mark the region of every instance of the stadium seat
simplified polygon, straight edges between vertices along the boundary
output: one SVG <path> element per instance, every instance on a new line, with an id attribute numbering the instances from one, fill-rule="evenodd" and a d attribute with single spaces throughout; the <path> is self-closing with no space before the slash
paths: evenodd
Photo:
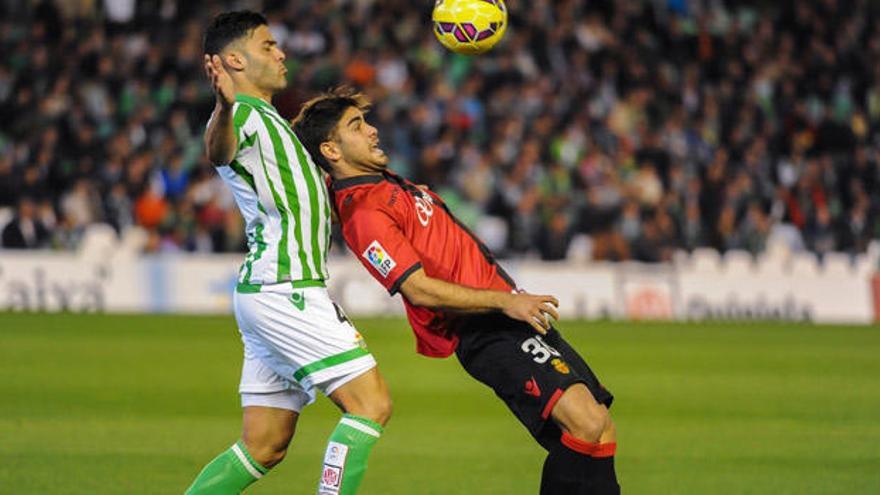
<path id="1" fill-rule="evenodd" d="M 723 269 L 729 274 L 745 274 L 753 272 L 755 269 L 755 261 L 752 255 L 748 251 L 740 250 L 732 250 L 725 253 L 723 258 L 724 260 Z"/>
<path id="2" fill-rule="evenodd" d="M 765 255 L 775 259 L 785 261 L 791 256 L 792 250 L 788 243 L 782 238 L 778 236 L 768 238 L 766 247 L 763 253 Z"/>
<path id="3" fill-rule="evenodd" d="M 97 261 L 110 259 L 114 254 L 118 248 L 119 242 L 116 232 L 110 225 L 103 223 L 96 223 L 88 226 L 85 231 L 81 242 L 78 248 L 78 255 L 84 260 L 88 260 Z"/>
<path id="4" fill-rule="evenodd" d="M 692 252 L 691 257 L 692 268 L 697 271 L 702 271 L 719 270 L 721 266 L 721 256 L 715 249 L 707 248 L 697 248 Z"/>
<path id="5" fill-rule="evenodd" d="M 118 247 L 118 251 L 120 255 L 131 256 L 136 256 L 140 254 L 148 240 L 148 234 L 142 227 L 130 227 L 123 231 Z"/>
<path id="6" fill-rule="evenodd" d="M 691 258 L 688 252 L 682 249 L 678 249 L 673 253 L 672 260 L 673 264 L 677 267 L 681 267 L 686 268 L 689 263 L 691 262 Z"/>
<path id="7" fill-rule="evenodd" d="M 819 276 L 819 264 L 816 255 L 810 252 L 798 252 L 793 255 L 789 263 L 789 271 L 791 275 L 812 276 Z"/>
<path id="8" fill-rule="evenodd" d="M 573 237 L 566 254 L 566 259 L 575 263 L 585 263 L 592 259 L 593 243 L 592 238 L 585 234 L 578 234 Z"/>
<path id="9" fill-rule="evenodd" d="M 854 268 L 851 256 L 845 253 L 826 253 L 822 260 L 822 271 L 825 276 L 848 276 L 854 274 Z"/>

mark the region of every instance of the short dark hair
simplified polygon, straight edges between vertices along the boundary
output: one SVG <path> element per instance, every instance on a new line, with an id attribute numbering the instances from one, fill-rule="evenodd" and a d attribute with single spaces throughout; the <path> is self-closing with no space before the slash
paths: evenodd
<path id="1" fill-rule="evenodd" d="M 209 55 L 219 54 L 226 46 L 238 39 L 249 35 L 254 28 L 268 24 L 266 18 L 261 14 L 253 11 L 241 10 L 243 11 L 224 12 L 216 16 L 206 30 L 204 38 L 204 52 Z"/>
<path id="2" fill-rule="evenodd" d="M 353 106 L 365 112 L 370 108 L 370 99 L 349 86 L 340 86 L 315 97 L 303 104 L 298 115 L 293 120 L 293 129 L 311 156 L 314 162 L 329 174 L 331 170 L 330 165 L 320 152 L 320 145 L 333 138 L 334 131 L 338 123 L 347 109 Z"/>

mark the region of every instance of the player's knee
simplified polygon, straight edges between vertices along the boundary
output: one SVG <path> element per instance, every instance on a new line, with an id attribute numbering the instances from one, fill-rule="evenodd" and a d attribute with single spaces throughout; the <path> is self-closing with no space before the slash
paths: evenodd
<path id="1" fill-rule="evenodd" d="M 613 420 L 609 415 L 608 421 L 605 429 L 602 433 L 600 437 L 599 443 L 612 443 L 616 442 L 616 426 Z"/>
<path id="2" fill-rule="evenodd" d="M 564 426 L 568 433 L 578 439 L 588 442 L 595 443 L 599 442 L 610 421 L 610 415 L 605 407 L 600 406 L 598 407 L 579 407 L 578 410 L 569 415 L 569 419 Z"/>
<path id="3" fill-rule="evenodd" d="M 282 447 L 278 446 L 269 447 L 261 451 L 260 456 L 253 455 L 254 459 L 263 466 L 267 468 L 270 468 L 282 462 L 286 455 L 287 451 L 287 446 Z"/>
<path id="4" fill-rule="evenodd" d="M 365 418 L 385 426 L 391 416 L 393 407 L 391 397 L 387 394 L 380 394 L 382 395 L 368 397 L 353 404 L 347 404 L 344 410 L 348 413 Z"/>
<path id="5" fill-rule="evenodd" d="M 393 404 L 390 396 L 386 395 L 385 396 L 372 402 L 369 407 L 366 416 L 369 419 L 383 426 L 385 426 L 390 419 L 393 411 Z"/>
<path id="6" fill-rule="evenodd" d="M 293 435 L 293 431 L 270 431 L 265 430 L 257 434 L 248 434 L 246 431 L 243 437 L 246 448 L 253 459 L 261 465 L 267 468 L 271 468 L 281 462 L 285 457 L 291 440 Z"/>
<path id="7" fill-rule="evenodd" d="M 278 464 L 285 458 L 289 444 L 289 438 L 285 441 L 282 439 L 275 439 L 273 442 L 266 438 L 262 439 L 249 441 L 245 438 L 245 442 L 248 452 L 255 461 L 266 468 L 270 468 Z"/>

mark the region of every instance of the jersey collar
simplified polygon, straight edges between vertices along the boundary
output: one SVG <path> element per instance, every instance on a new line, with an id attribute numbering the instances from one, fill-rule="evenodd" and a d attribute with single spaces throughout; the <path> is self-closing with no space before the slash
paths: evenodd
<path id="1" fill-rule="evenodd" d="M 237 102 L 246 103 L 259 108 L 262 108 L 274 111 L 275 110 L 273 106 L 265 101 L 259 98 L 248 95 L 242 94 L 237 94 L 235 98 Z"/>
<path id="2" fill-rule="evenodd" d="M 336 191 L 359 185 L 368 184 L 375 184 L 383 181 L 386 179 L 381 175 L 361 175 L 344 179 L 334 180 L 332 183 L 333 190 Z"/>

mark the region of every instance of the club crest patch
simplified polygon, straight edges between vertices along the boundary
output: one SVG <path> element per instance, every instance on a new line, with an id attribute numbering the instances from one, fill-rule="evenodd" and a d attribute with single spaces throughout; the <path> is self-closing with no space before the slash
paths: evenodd
<path id="1" fill-rule="evenodd" d="M 366 259 L 368 260 L 371 266 L 385 278 L 389 275 L 396 265 L 396 263 L 378 241 L 374 240 L 367 248 L 362 255 Z"/>
<path id="2" fill-rule="evenodd" d="M 334 495 L 339 493 L 346 459 L 348 451 L 348 447 L 340 443 L 330 441 L 326 451 L 319 489 L 320 494 Z"/>
<path id="3" fill-rule="evenodd" d="M 567 364 L 562 360 L 558 358 L 551 359 L 551 364 L 556 370 L 558 372 L 562 374 L 569 374 L 570 370 Z"/>

